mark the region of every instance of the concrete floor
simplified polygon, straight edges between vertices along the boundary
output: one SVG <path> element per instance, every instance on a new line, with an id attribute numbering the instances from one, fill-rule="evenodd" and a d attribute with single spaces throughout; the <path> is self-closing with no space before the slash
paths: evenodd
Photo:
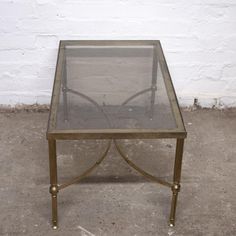
<path id="1" fill-rule="evenodd" d="M 200 235 L 230 235 L 236 235 L 236 110 L 219 111 L 215 110 L 203 110 L 189 111 L 185 110 L 183 114 L 188 134 L 185 147 L 182 175 L 182 186 L 178 201 L 176 226 L 170 229 L 167 224 L 170 207 L 171 193 L 169 189 L 146 180 L 130 169 L 112 146 L 106 159 L 95 172 L 81 183 L 69 187 L 59 192 L 59 228 L 56 232 L 50 228 L 50 196 L 48 192 L 49 181 L 47 145 L 45 135 L 48 113 L 44 112 L 39 113 L 25 112 L 0 114 L 0 214 L 0 235 L 61 235 L 65 236 L 76 235 L 88 236 L 95 235 L 99 236 L 112 235 L 126 236 L 131 235 Z M 123 141 L 122 146 L 131 158 L 148 171 L 168 180 L 171 180 L 175 143 L 171 140 L 162 140 L 156 141 L 146 140 L 138 140 L 134 141 Z M 64 182 L 88 167 L 105 148 L 105 142 L 87 141 L 59 143 L 58 148 L 59 182 Z"/>

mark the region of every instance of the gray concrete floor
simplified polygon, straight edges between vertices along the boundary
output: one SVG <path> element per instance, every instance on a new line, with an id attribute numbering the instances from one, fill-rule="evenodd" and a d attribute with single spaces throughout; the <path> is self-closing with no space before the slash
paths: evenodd
<path id="1" fill-rule="evenodd" d="M 48 112 L 38 113 L 25 112 L 0 114 L 0 213 L 0 235 L 80 235 L 85 236 L 98 235 L 171 235 L 236 235 L 236 110 L 219 111 L 215 110 L 203 110 L 189 111 L 185 110 L 183 114 L 188 134 L 185 147 L 182 175 L 182 186 L 178 201 L 176 226 L 170 229 L 167 224 L 170 207 L 171 193 L 168 188 L 148 181 L 139 176 L 136 172 L 130 169 L 112 146 L 106 159 L 95 172 L 81 183 L 69 187 L 59 192 L 59 230 L 53 231 L 50 226 L 50 196 L 48 192 L 49 181 L 47 145 L 45 134 Z M 171 180 L 174 156 L 174 140 L 141 140 L 131 141 L 125 140 L 121 145 L 131 158 L 148 171 L 167 180 Z M 105 148 L 105 141 L 74 142 L 59 143 L 58 148 L 59 182 L 65 182 L 91 165 Z"/>

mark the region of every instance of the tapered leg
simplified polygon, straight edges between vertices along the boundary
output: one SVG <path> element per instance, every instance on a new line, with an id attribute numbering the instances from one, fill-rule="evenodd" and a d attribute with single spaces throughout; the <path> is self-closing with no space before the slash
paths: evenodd
<path id="1" fill-rule="evenodd" d="M 173 196 L 172 194 L 171 210 L 170 215 L 169 224 L 172 228 L 175 224 L 175 217 L 176 209 L 178 194 L 180 190 L 180 183 L 181 173 L 182 159 L 183 153 L 184 139 L 177 139 L 176 148 L 175 161 L 174 166 L 174 170 L 173 183 L 172 190 Z"/>
<path id="2" fill-rule="evenodd" d="M 49 190 L 51 194 L 52 200 L 52 225 L 53 229 L 57 229 L 57 195 L 58 191 L 57 178 L 57 166 L 56 147 L 56 140 L 48 140 L 49 150 L 49 159 L 50 177 L 50 188 Z"/>

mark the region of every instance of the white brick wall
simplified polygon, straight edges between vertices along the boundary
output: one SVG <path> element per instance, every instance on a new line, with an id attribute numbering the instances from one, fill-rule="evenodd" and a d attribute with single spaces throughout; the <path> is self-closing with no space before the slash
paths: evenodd
<path id="1" fill-rule="evenodd" d="M 35 103 L 49 103 L 50 99 L 55 66 L 58 43 L 60 39 L 160 39 L 164 49 L 174 83 L 181 105 L 192 105 L 194 98 L 198 98 L 199 102 L 202 106 L 236 106 L 236 0 L 230 0 L 133 0 L 0 0 L 0 104 Z"/>

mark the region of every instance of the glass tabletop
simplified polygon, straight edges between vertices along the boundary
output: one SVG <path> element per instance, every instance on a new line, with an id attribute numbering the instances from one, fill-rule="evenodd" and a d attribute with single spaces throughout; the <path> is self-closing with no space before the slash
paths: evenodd
<path id="1" fill-rule="evenodd" d="M 64 45 L 62 58 L 58 62 L 61 66 L 60 79 L 54 83 L 54 94 L 56 85 L 58 89 L 58 102 L 55 111 L 55 130 L 61 130 L 120 129 L 164 129 L 168 130 L 177 129 L 177 125 L 175 116 L 164 77 L 160 62 L 157 44 L 127 44 L 91 44 L 69 43 Z"/>
<path id="2" fill-rule="evenodd" d="M 65 56 L 63 66 L 62 81 L 60 91 L 60 99 L 57 114 L 56 129 L 128 129 L 138 128 L 150 129 L 157 128 L 168 129 L 172 129 L 176 127 L 175 120 L 171 108 L 164 82 L 162 73 L 158 64 L 158 60 L 155 46 L 72 46 L 65 46 Z"/>

